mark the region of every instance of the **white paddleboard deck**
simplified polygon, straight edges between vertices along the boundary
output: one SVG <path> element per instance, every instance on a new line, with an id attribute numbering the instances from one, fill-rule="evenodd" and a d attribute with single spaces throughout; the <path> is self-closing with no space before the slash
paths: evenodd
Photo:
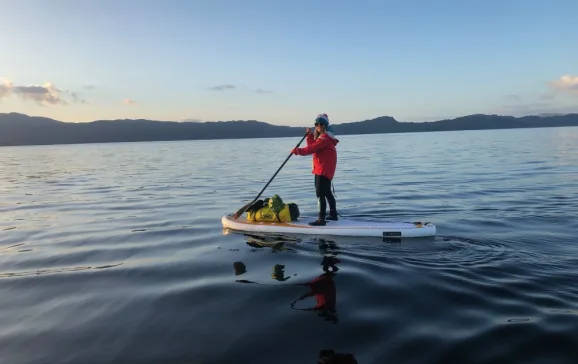
<path id="1" fill-rule="evenodd" d="M 238 231 L 268 233 L 286 233 L 329 236 L 387 237 L 422 237 L 435 236 L 436 232 L 436 227 L 432 223 L 424 222 L 369 221 L 341 218 L 337 221 L 328 220 L 325 226 L 311 226 L 307 224 L 317 218 L 302 216 L 295 221 L 286 223 L 282 222 L 258 222 L 248 221 L 244 215 L 235 220 L 232 215 L 222 216 L 222 224 L 224 228 Z"/>

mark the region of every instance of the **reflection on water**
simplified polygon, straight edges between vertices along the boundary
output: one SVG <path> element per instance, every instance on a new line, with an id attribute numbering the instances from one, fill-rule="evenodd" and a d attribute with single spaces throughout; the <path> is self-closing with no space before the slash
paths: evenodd
<path id="1" fill-rule="evenodd" d="M 338 263 L 342 263 L 338 257 L 339 248 L 335 241 L 322 238 L 312 238 L 308 243 L 317 245 L 321 258 L 320 266 L 323 272 L 313 279 L 305 282 L 291 282 L 291 286 L 300 286 L 306 289 L 304 293 L 289 304 L 290 308 L 296 311 L 315 313 L 318 318 L 336 325 L 339 321 L 337 306 L 337 287 L 335 279 L 339 270 Z M 269 249 L 273 252 L 282 251 L 297 251 L 286 246 L 288 244 L 297 244 L 302 243 L 304 239 L 280 235 L 273 235 L 243 234 L 247 244 L 252 247 Z M 352 364 L 357 362 L 352 354 L 339 353 L 334 350 L 321 349 L 319 353 L 318 363 Z M 293 277 L 285 276 L 285 264 L 275 264 L 272 269 L 271 277 L 278 282 L 285 282 Z M 247 267 L 243 262 L 237 261 L 233 263 L 235 277 L 241 276 L 247 272 Z M 262 283 L 236 278 L 237 283 L 261 285 L 266 286 L 286 286 L 286 284 L 272 284 Z M 314 298 L 314 302 L 308 302 L 307 298 Z"/>
<path id="2" fill-rule="evenodd" d="M 324 349 L 319 352 L 318 364 L 356 364 L 359 362 L 355 358 L 353 354 L 347 353 L 339 353 L 334 350 L 330 349 Z"/>
<path id="3" fill-rule="evenodd" d="M 244 234 L 246 240 L 248 245 L 252 247 L 257 249 L 266 248 L 271 248 L 272 252 L 288 251 L 295 252 L 295 250 L 288 247 L 285 245 L 292 243 L 296 243 L 300 241 L 297 239 L 293 239 L 293 240 L 289 237 L 281 235 L 268 235 L 262 236 L 251 234 Z"/>
<path id="4" fill-rule="evenodd" d="M 338 323 L 338 314 L 336 309 L 337 299 L 336 285 L 334 281 L 335 273 L 333 272 L 326 272 L 309 282 L 299 284 L 307 287 L 309 291 L 291 303 L 291 307 L 295 310 L 308 311 L 313 311 L 317 312 L 318 316 L 335 324 Z M 297 302 L 313 296 L 316 298 L 316 305 L 308 308 L 296 307 Z"/>
<path id="5" fill-rule="evenodd" d="M 8 272 L 0 273 L 0 278 L 21 277 L 25 276 L 38 275 L 42 275 L 58 273 L 74 272 L 90 270 L 95 269 L 104 269 L 116 267 L 122 265 L 122 262 L 117 264 L 106 265 L 93 267 L 89 266 L 66 267 L 53 269 L 44 269 L 33 271 L 12 272 Z"/>
<path id="6" fill-rule="evenodd" d="M 447 349 L 448 336 L 460 342 L 479 340 L 479 345 L 491 345 L 494 336 L 513 335 L 514 331 L 501 325 L 518 325 L 539 324 L 539 312 L 523 304 L 508 286 L 517 291 L 530 290 L 529 297 L 534 297 L 538 305 L 555 303 L 548 294 L 535 293 L 541 283 L 536 287 L 517 276 L 529 261 L 544 260 L 535 256 L 529 257 L 527 252 L 508 248 L 506 242 L 498 242 L 487 239 L 480 240 L 456 236 L 439 236 L 428 239 L 410 239 L 398 240 L 393 245 L 375 238 L 328 238 L 236 233 L 235 237 L 244 238 L 246 244 L 254 251 L 266 249 L 274 255 L 295 253 L 299 256 L 317 259 L 316 273 L 309 279 L 293 279 L 297 276 L 312 275 L 311 264 L 304 266 L 298 260 L 294 266 L 272 256 L 264 261 L 280 260 L 284 262 L 272 264 L 270 278 L 263 274 L 252 280 L 241 278 L 248 272 L 245 264 L 238 261 L 233 264 L 236 283 L 264 286 L 264 294 L 282 297 L 292 296 L 290 301 L 284 300 L 292 310 L 316 317 L 320 321 L 337 327 L 344 324 L 347 331 L 356 325 L 368 325 L 367 320 L 375 321 L 375 325 L 383 325 L 385 320 L 389 320 L 390 330 L 381 327 L 372 330 L 389 332 L 381 335 L 405 347 L 399 351 L 393 350 L 387 357 L 375 358 L 367 362 L 397 362 L 404 357 L 406 362 L 431 362 L 418 355 L 411 359 L 411 336 L 428 347 L 437 343 L 439 350 L 447 350 L 440 362 L 454 362 L 465 354 L 460 346 Z M 381 281 L 375 286 L 376 292 L 389 285 L 391 292 L 380 300 L 364 292 L 356 299 L 351 280 L 351 264 L 357 266 L 362 262 L 366 274 L 358 276 L 358 280 Z M 435 311 L 446 320 L 451 320 L 441 305 L 440 299 L 447 299 L 448 311 L 456 311 L 455 322 L 464 322 L 456 332 L 435 330 Z M 320 349 L 319 362 L 336 363 L 357 363 L 356 354 L 336 354 L 341 351 L 339 347 L 334 350 Z M 427 318 L 424 323 L 403 329 L 403 319 L 422 311 Z M 546 324 L 539 329 L 546 335 L 557 335 L 557 331 L 567 329 Z M 393 316 L 377 313 L 375 304 L 391 310 Z M 564 353 L 571 349 L 567 339 L 557 345 Z M 345 281 L 340 281 L 344 259 L 348 264 Z M 547 316 L 562 311 L 550 310 L 542 319 L 556 322 L 556 318 Z M 346 287 L 345 305 L 338 304 L 345 297 L 339 293 L 342 284 Z M 416 279 L 419 272 L 426 273 L 420 277 L 425 286 Z M 296 295 L 293 287 L 300 287 L 304 289 Z M 500 358 L 497 346 L 491 354 Z M 266 286 L 278 287 L 273 292 Z M 264 273 L 260 263 L 256 269 Z M 506 271 L 495 270 L 503 266 Z M 374 263 L 374 268 L 364 263 Z M 346 316 L 346 324 L 340 319 Z M 572 309 L 564 313 L 574 313 Z"/>
<path id="7" fill-rule="evenodd" d="M 578 199 L 578 128 L 342 136 L 335 187 L 342 216 L 376 220 L 431 221 L 439 228 L 436 238 L 402 239 L 223 234 L 219 219 L 249 202 L 258 193 L 295 143 L 294 138 L 259 139 L 259 149 L 268 153 L 255 153 L 255 140 L 136 143 L 0 148 L 0 364 L 113 364 L 249 363 L 253 364 L 336 363 L 348 364 L 415 363 L 575 363 L 578 344 L 578 246 L 576 242 Z M 303 214 L 317 209 L 308 161 L 292 158 L 265 191 L 297 203 Z"/>

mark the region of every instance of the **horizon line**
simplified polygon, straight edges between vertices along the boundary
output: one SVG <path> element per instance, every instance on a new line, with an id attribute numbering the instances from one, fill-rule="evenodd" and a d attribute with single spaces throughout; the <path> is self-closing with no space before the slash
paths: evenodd
<path id="1" fill-rule="evenodd" d="M 88 124 L 103 121 L 145 121 L 165 123 L 194 124 L 219 123 L 250 122 L 264 123 L 268 125 L 293 128 L 303 126 L 293 126 L 282 124 L 274 124 L 265 121 L 253 119 L 219 120 L 214 121 L 189 119 L 181 120 L 164 120 L 140 118 L 95 119 L 91 121 L 64 121 L 44 116 L 36 115 L 32 115 L 16 112 L 2 112 L 0 115 L 19 115 L 31 118 L 40 118 L 49 119 L 58 122 L 68 124 Z M 451 118 L 445 118 L 429 121 L 398 121 L 395 117 L 387 115 L 378 116 L 373 118 L 337 123 L 333 123 L 330 125 L 339 125 L 363 122 L 384 118 L 392 119 L 396 122 L 401 123 L 415 124 L 432 123 L 449 120 L 454 120 L 474 116 L 482 116 L 505 117 L 519 119 L 529 117 L 549 117 L 573 115 L 578 113 L 542 113 L 519 116 L 496 114 L 473 113 Z"/>

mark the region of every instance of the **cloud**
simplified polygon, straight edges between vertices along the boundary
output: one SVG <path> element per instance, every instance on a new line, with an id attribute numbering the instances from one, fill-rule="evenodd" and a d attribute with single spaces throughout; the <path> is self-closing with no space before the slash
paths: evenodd
<path id="1" fill-rule="evenodd" d="M 578 76 L 564 75 L 558 79 L 545 84 L 552 90 L 535 96 L 533 100 L 525 101 L 517 94 L 506 95 L 504 104 L 496 110 L 496 113 L 502 113 L 515 116 L 550 114 L 561 114 L 578 113 L 578 104 L 574 103 L 570 104 L 562 104 L 558 99 L 558 94 L 566 94 L 578 96 Z"/>
<path id="2" fill-rule="evenodd" d="M 209 90 L 216 91 L 221 91 L 232 90 L 238 88 L 234 85 L 228 84 L 223 84 L 225 85 L 221 85 L 210 87 Z"/>
<path id="3" fill-rule="evenodd" d="M 127 99 L 129 98 L 123 100 L 123 103 L 130 106 L 137 105 L 139 104 L 135 101 L 131 99 Z"/>
<path id="4" fill-rule="evenodd" d="M 20 96 L 24 101 L 31 101 L 35 102 L 40 105 L 49 104 L 53 105 L 62 104 L 66 105 L 68 102 L 60 97 L 60 94 L 65 91 L 58 88 L 50 82 L 46 82 L 42 85 L 12 86 L 12 92 L 16 95 Z"/>
<path id="5" fill-rule="evenodd" d="M 81 98 L 76 92 L 70 92 L 71 97 L 74 103 L 81 104 L 90 104 L 90 102 L 86 100 Z"/>
<path id="6" fill-rule="evenodd" d="M 262 94 L 270 94 L 274 92 L 270 90 L 258 89 L 254 91 L 257 93 Z"/>
<path id="7" fill-rule="evenodd" d="M 245 89 L 249 88 L 249 86 L 245 85 L 222 84 L 222 85 L 213 86 L 208 88 L 208 90 L 222 92 L 230 90 Z M 262 94 L 269 94 L 273 93 L 273 91 L 259 88 L 254 90 L 255 93 Z"/>
<path id="8" fill-rule="evenodd" d="M 566 105 L 561 105 L 547 101 L 534 101 L 536 102 L 510 104 L 502 105 L 500 109 L 495 111 L 498 114 L 502 114 L 516 116 L 536 115 L 543 114 L 561 114 L 578 113 L 578 106 Z"/>
<path id="9" fill-rule="evenodd" d="M 10 97 L 12 93 L 13 84 L 9 81 L 4 79 L 0 79 L 0 99 Z"/>
<path id="10" fill-rule="evenodd" d="M 78 93 L 58 88 L 50 82 L 46 82 L 42 85 L 14 85 L 11 81 L 4 79 L 0 79 L 0 99 L 15 96 L 19 97 L 26 102 L 31 101 L 41 106 L 48 105 L 68 105 L 70 102 L 63 98 L 63 95 L 69 95 L 73 103 L 84 104 L 89 104 L 88 100 L 82 99 Z"/>
<path id="11" fill-rule="evenodd" d="M 578 76 L 564 75 L 557 80 L 549 82 L 549 86 L 555 91 L 572 94 L 574 95 L 578 95 Z"/>
<path id="12" fill-rule="evenodd" d="M 83 88 L 89 91 L 90 91 L 96 88 L 96 86 L 94 85 L 84 85 Z"/>
<path id="13" fill-rule="evenodd" d="M 180 121 L 183 122 L 190 122 L 199 123 L 204 121 L 202 119 L 192 118 L 181 118 Z"/>

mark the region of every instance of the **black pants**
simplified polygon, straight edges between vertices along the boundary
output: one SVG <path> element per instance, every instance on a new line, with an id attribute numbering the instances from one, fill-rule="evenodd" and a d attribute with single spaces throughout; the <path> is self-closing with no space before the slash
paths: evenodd
<path id="1" fill-rule="evenodd" d="M 315 175 L 315 182 L 316 194 L 318 201 L 318 207 L 319 219 L 325 219 L 326 213 L 326 201 L 329 203 L 330 211 L 336 211 L 336 202 L 334 197 L 331 191 L 331 180 L 324 176 L 320 175 Z"/>

